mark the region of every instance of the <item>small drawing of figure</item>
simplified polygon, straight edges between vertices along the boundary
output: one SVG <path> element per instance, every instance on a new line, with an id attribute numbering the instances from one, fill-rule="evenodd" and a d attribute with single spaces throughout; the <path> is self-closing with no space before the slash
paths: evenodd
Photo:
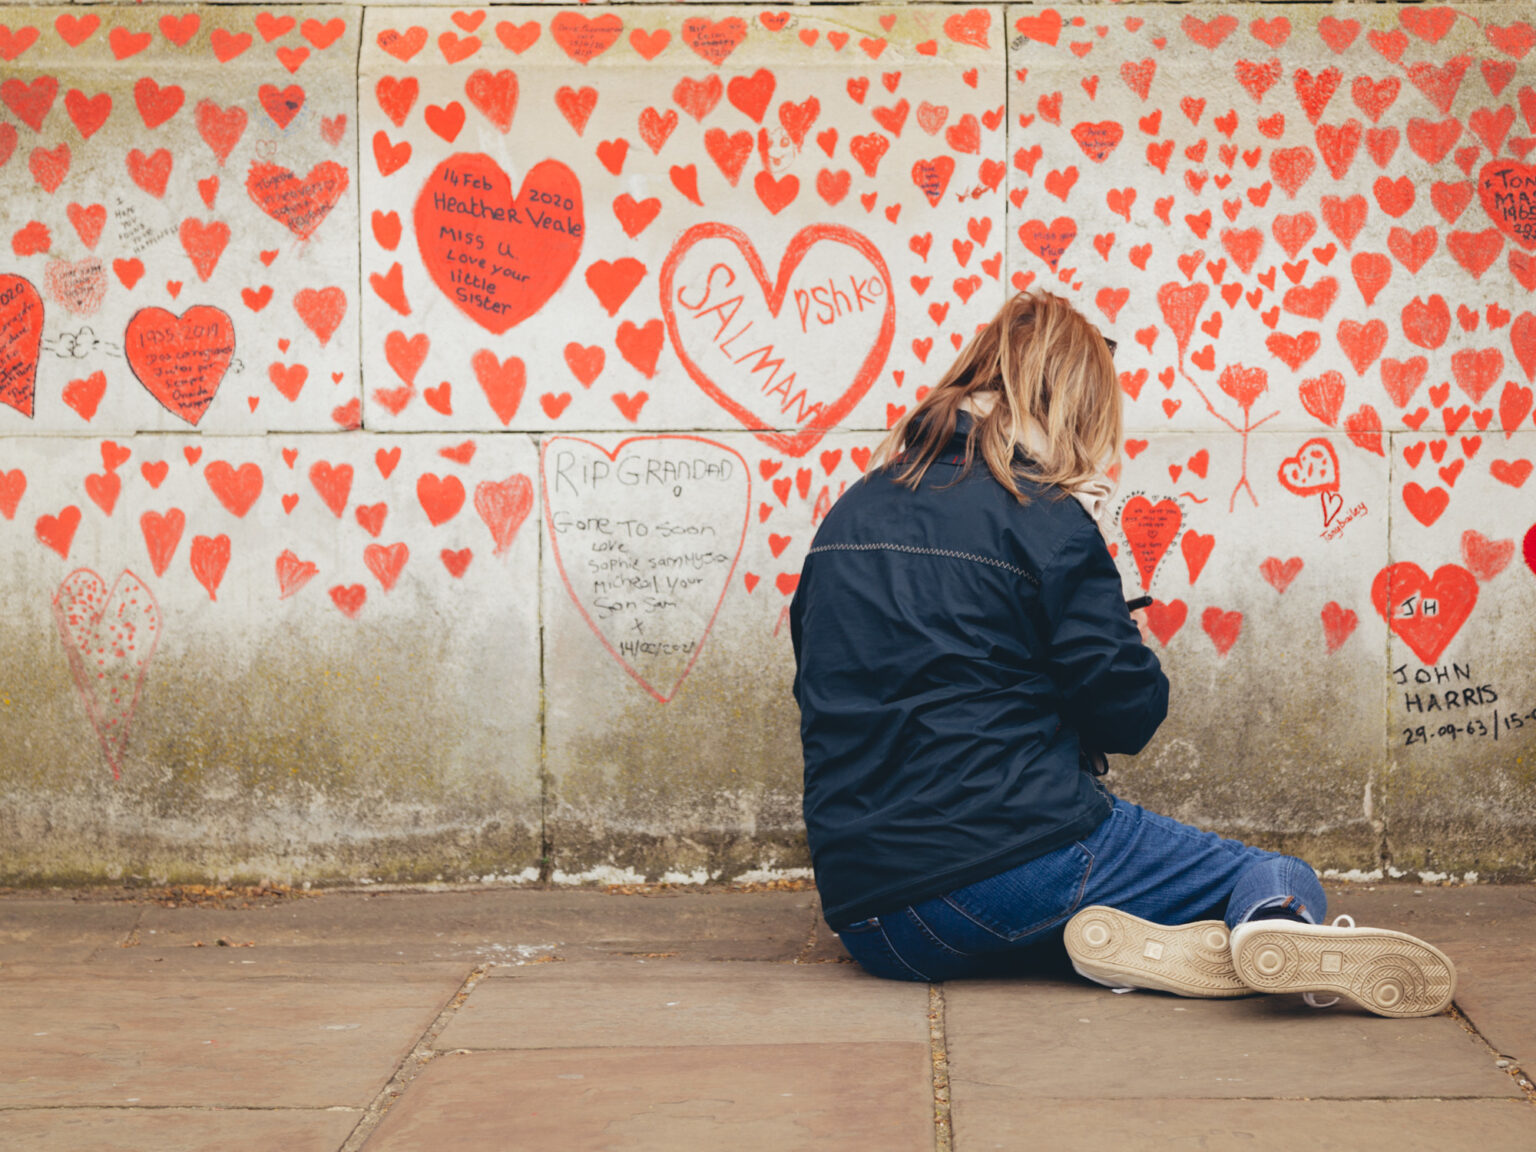
<path id="1" fill-rule="evenodd" d="M 789 169 L 799 154 L 800 150 L 787 130 L 781 127 L 770 128 L 764 127 L 759 129 L 758 138 L 758 149 L 764 169 L 771 175 L 778 178 Z"/>

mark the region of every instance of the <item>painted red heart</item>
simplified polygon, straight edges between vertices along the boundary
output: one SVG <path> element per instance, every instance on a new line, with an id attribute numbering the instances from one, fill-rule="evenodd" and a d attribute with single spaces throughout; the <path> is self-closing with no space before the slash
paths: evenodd
<path id="1" fill-rule="evenodd" d="M 869 389 L 886 361 L 895 328 L 894 294 L 889 272 L 879 250 L 863 235 L 840 225 L 814 224 L 793 235 L 771 283 L 754 243 L 740 230 L 722 223 L 697 224 L 678 238 L 661 269 L 660 294 L 668 336 L 684 368 L 703 391 L 768 444 L 792 456 L 803 455 L 848 414 Z M 729 308 L 727 275 L 742 306 L 756 319 L 725 323 L 722 308 Z M 756 324 L 749 346 L 726 352 L 724 346 L 742 322 Z M 852 366 L 851 378 L 834 373 L 828 369 L 833 362 Z M 771 430 L 794 424 L 792 434 Z"/>
<path id="2" fill-rule="evenodd" d="M 1527 249 L 1536 249 L 1536 166 L 1506 158 L 1491 161 L 1480 170 L 1477 181 L 1480 202 L 1490 219 L 1508 236 Z"/>
<path id="3" fill-rule="evenodd" d="M 23 277 L 0 272 L 0 402 L 30 418 L 34 415 L 35 389 L 44 317 L 43 301 L 35 286 Z"/>
<path id="4" fill-rule="evenodd" d="M 364 560 L 365 564 L 378 581 L 385 592 L 391 591 L 409 558 L 409 548 L 404 542 L 389 545 L 369 544 L 364 548 Z"/>
<path id="5" fill-rule="evenodd" d="M 1315 438 L 1305 442 L 1294 455 L 1282 461 L 1278 475 L 1281 485 L 1296 495 L 1305 496 L 1326 492 L 1337 492 L 1339 487 L 1339 463 L 1336 451 L 1329 439 Z"/>
<path id="6" fill-rule="evenodd" d="M 1144 496 L 1138 495 L 1130 498 L 1122 510 L 1120 526 L 1130 548 L 1133 560 L 1140 575 L 1142 590 L 1149 590 L 1155 571 L 1177 537 L 1183 522 L 1182 513 L 1177 503 L 1170 499 L 1161 499 L 1155 505 Z"/>
<path id="7" fill-rule="evenodd" d="M 169 411 L 190 424 L 197 425 L 212 402 L 235 351 L 234 325 L 227 313 L 211 305 L 195 305 L 179 316 L 159 307 L 138 310 L 130 320 L 124 335 L 124 354 L 137 380 Z"/>
<path id="8" fill-rule="evenodd" d="M 1474 530 L 1468 529 L 1461 534 L 1462 554 L 1466 566 L 1480 583 L 1486 583 L 1502 572 L 1514 555 L 1515 543 L 1513 539 L 1493 540 Z"/>
<path id="9" fill-rule="evenodd" d="M 1431 576 L 1416 564 L 1404 561 L 1384 567 L 1374 579 L 1371 591 L 1372 605 L 1389 627 L 1414 653 L 1422 664 L 1434 666 L 1472 611 L 1478 599 L 1478 584 L 1471 571 L 1456 565 L 1443 565 Z"/>
<path id="10" fill-rule="evenodd" d="M 473 502 L 476 511 L 492 535 L 495 555 L 503 554 L 511 544 L 532 507 L 533 489 L 528 476 L 515 474 L 500 482 L 483 481 L 476 485 Z"/>
<path id="11" fill-rule="evenodd" d="M 1242 629 L 1244 617 L 1240 611 L 1226 611 L 1213 606 L 1205 609 L 1201 618 L 1202 627 L 1213 642 L 1219 656 L 1225 657 L 1238 640 Z"/>
<path id="12" fill-rule="evenodd" d="M 171 508 L 164 515 L 148 510 L 140 516 L 140 524 L 150 561 L 156 576 L 163 576 L 172 561 L 185 527 L 185 515 L 180 508 Z"/>
<path id="13" fill-rule="evenodd" d="M 472 73 L 465 83 L 465 93 L 470 102 L 502 133 L 508 133 L 518 104 L 519 88 L 516 74 L 509 69 L 493 73 L 486 69 L 479 69 Z"/>
<path id="14" fill-rule="evenodd" d="M 1323 608 L 1321 614 L 1327 647 L 1330 653 L 1335 651 L 1345 643 L 1358 625 L 1358 615 L 1352 610 L 1344 609 L 1335 601 L 1330 601 Z"/>
<path id="15" fill-rule="evenodd" d="M 296 593 L 319 572 L 318 566 L 311 561 L 301 560 L 293 551 L 285 549 L 277 558 L 275 567 L 279 585 L 280 599 L 287 599 Z"/>
<path id="16" fill-rule="evenodd" d="M 247 176 L 246 189 L 251 198 L 267 215 L 281 223 L 301 239 L 310 238 L 345 192 L 349 184 L 349 170 L 334 161 L 323 161 L 315 165 L 302 180 L 290 169 L 273 163 L 257 162 L 252 164 Z"/>
<path id="17" fill-rule="evenodd" d="M 342 517 L 349 499 L 354 473 L 352 465 L 344 463 L 334 466 L 323 459 L 312 464 L 308 474 L 312 485 L 326 506 L 338 519 Z"/>
<path id="18" fill-rule="evenodd" d="M 439 526 L 455 517 L 463 506 L 466 494 L 463 484 L 455 475 L 439 476 L 433 473 L 426 473 L 418 478 L 417 487 L 418 500 L 430 523 L 434 526 Z"/>
<path id="19" fill-rule="evenodd" d="M 295 311 L 307 327 L 316 337 L 322 346 L 326 344 L 342 322 L 347 309 L 347 299 L 345 291 L 339 287 L 332 286 L 319 289 L 304 288 L 295 293 L 293 304 Z"/>
<path id="20" fill-rule="evenodd" d="M 238 518 L 243 518 L 254 504 L 264 487 L 263 473 L 258 465 L 248 462 L 236 467 L 224 460 L 212 460 L 204 469 L 205 482 L 223 507 Z"/>
<path id="21" fill-rule="evenodd" d="M 414 207 L 414 226 L 421 257 L 434 283 L 461 312 L 492 333 L 500 335 L 539 310 L 564 282 L 580 256 L 585 232 L 581 187 L 574 173 L 560 161 L 544 160 L 529 169 L 514 200 L 510 178 L 494 159 L 482 153 L 457 153 L 440 162 L 425 182 Z"/>

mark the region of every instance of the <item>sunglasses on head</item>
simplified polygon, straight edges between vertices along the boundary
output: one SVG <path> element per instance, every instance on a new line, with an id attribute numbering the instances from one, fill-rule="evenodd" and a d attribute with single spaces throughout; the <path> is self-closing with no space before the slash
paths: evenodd
<path id="1" fill-rule="evenodd" d="M 1112 357 L 1115 353 L 1118 345 L 1117 341 L 1108 337 L 1103 337 L 1104 340 Z"/>

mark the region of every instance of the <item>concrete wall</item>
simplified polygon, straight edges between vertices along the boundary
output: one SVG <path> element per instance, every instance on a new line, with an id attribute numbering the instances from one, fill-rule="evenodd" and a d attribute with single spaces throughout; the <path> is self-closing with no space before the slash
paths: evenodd
<path id="1" fill-rule="evenodd" d="M 805 867 L 786 606 L 814 526 L 881 436 L 1011 291 L 1039 284 L 1069 295 L 1117 339 L 1129 423 L 1113 539 L 1129 591 L 1150 589 L 1159 650 L 1175 683 L 1174 714 L 1149 750 L 1115 769 L 1120 791 L 1185 819 L 1299 851 L 1338 871 L 1530 877 L 1536 870 L 1536 480 L 1536 51 L 1528 4 L 1273 5 L 492 7 L 87 5 L 0 8 L 0 884 L 246 876 L 288 879 L 736 878 Z"/>

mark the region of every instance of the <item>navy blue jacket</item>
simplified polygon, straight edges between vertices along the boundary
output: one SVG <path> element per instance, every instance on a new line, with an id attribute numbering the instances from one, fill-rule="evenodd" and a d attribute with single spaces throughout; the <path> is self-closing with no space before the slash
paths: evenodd
<path id="1" fill-rule="evenodd" d="M 1132 754 L 1145 746 L 1167 713 L 1168 681 L 1125 608 L 1121 579 L 1097 527 L 1079 502 L 1054 490 L 1026 484 L 1031 500 L 1022 505 L 993 478 L 980 457 L 964 477 L 960 466 L 970 417 L 962 414 L 956 434 L 914 492 L 877 471 L 848 489 L 825 518 L 809 551 L 790 613 L 804 754 L 804 817 L 825 918 L 834 929 L 975 883 L 1088 834 L 1110 813 L 1109 796 L 1081 766 L 1083 750 Z"/>

